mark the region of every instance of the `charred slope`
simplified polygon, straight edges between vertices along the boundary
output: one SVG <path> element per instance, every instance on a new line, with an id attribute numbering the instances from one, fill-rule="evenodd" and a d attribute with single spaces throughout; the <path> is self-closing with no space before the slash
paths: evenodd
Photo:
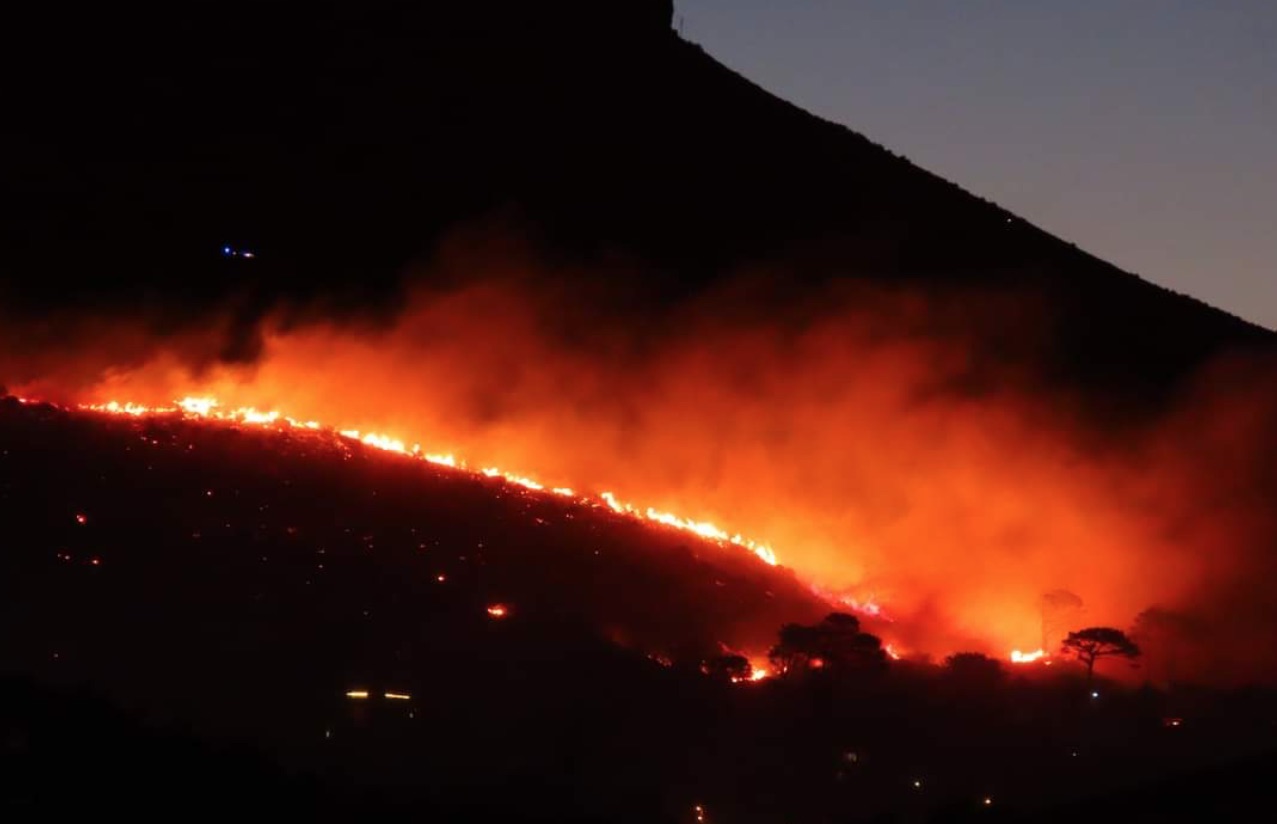
<path id="1" fill-rule="evenodd" d="M 980 800 L 992 794 L 1005 818 L 1105 792 L 1122 793 L 1168 774 L 1272 749 L 1273 694 L 1205 693 L 1191 701 L 1106 685 L 1099 704 L 1079 694 L 1084 680 L 1012 677 L 967 683 L 931 666 L 903 662 L 844 681 L 813 675 L 738 686 L 704 677 L 694 664 L 720 643 L 765 646 L 782 620 L 812 621 L 827 609 L 787 576 L 748 555 L 496 481 L 464 476 L 311 433 L 290 434 L 173 419 L 104 419 L 11 400 L 0 402 L 0 759 L 7 780 L 0 808 L 23 817 L 110 811 L 146 817 L 179 811 L 223 816 L 246 806 L 323 820 L 388 820 L 430 812 L 455 821 L 687 821 L 703 803 L 716 821 L 884 820 L 875 815 L 989 814 Z M 1240 796 L 1262 798 L 1261 775 L 1226 785 Z M 1225 785 L 1208 775 L 1199 801 L 1212 801 Z M 1162 723 L 1168 710 L 1188 717 L 1182 728 Z M 487 612 L 497 602 L 509 610 L 502 619 Z"/>
<path id="2" fill-rule="evenodd" d="M 811 285 L 832 277 L 945 289 L 1006 292 L 1052 305 L 1056 318 L 1044 367 L 1054 377 L 1130 392 L 1158 392 L 1210 354 L 1240 344 L 1272 346 L 1270 333 L 1124 273 L 845 129 L 806 114 L 740 78 L 670 31 L 666 0 L 602 3 L 492 1 L 480 4 L 310 2 L 293 13 L 252 3 L 186 4 L 162 17 L 118 3 L 74 15 L 28 10 L 9 27 L 11 70 L 27 80 L 11 102 L 3 254 L 9 298 L 97 306 L 106 298 L 142 295 L 199 308 L 211 297 L 246 287 L 265 304 L 282 295 L 355 295 L 361 304 L 392 302 L 403 265 L 427 255 L 453 227 L 493 217 L 533 236 L 549 259 L 579 263 L 619 256 L 645 273 L 625 287 L 657 309 L 741 268 L 762 265 L 783 273 L 773 299 L 801 299 Z M 220 257 L 226 242 L 258 252 L 250 267 Z"/>
<path id="3" fill-rule="evenodd" d="M 683 757 L 722 695 L 696 671 L 702 658 L 729 646 L 763 652 L 783 620 L 814 620 L 827 610 L 785 571 L 774 570 L 750 555 L 496 481 L 472 478 L 312 434 L 286 435 L 171 420 L 104 420 L 9 400 L 0 405 L 0 582 L 0 669 L 44 685 L 84 688 L 150 723 L 185 729 L 206 742 L 250 742 L 281 763 L 363 786 L 424 787 L 422 800 L 485 810 L 484 795 L 501 786 L 520 795 L 528 810 L 583 811 L 608 808 L 610 820 L 626 820 L 619 808 L 632 802 L 639 821 L 659 816 L 653 781 L 678 796 L 690 764 Z M 368 690 L 368 700 L 346 698 L 348 690 Z"/>

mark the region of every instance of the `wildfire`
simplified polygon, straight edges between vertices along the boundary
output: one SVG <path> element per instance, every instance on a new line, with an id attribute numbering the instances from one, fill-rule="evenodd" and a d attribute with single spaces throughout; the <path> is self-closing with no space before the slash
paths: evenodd
<path id="1" fill-rule="evenodd" d="M 816 594 L 826 601 L 845 607 L 853 612 L 863 615 L 888 621 L 892 620 L 872 594 L 867 597 L 858 597 L 845 592 L 838 592 L 826 589 L 811 583 L 808 587 Z"/>
<path id="2" fill-rule="evenodd" d="M 1019 650 L 1013 650 L 1010 654 L 1010 662 L 1017 664 L 1025 664 L 1034 663 L 1047 658 L 1047 653 L 1040 648 L 1031 652 L 1023 652 Z"/>
<path id="3" fill-rule="evenodd" d="M 214 397 L 192 396 L 175 401 L 169 406 L 149 406 L 132 402 L 111 401 L 97 404 L 79 404 L 80 411 L 136 418 L 168 415 L 276 430 L 295 429 L 321 433 L 458 472 L 506 482 L 534 493 L 570 499 L 583 505 L 604 508 L 618 514 L 688 532 L 712 541 L 746 550 L 768 565 L 779 565 L 777 555 L 770 545 L 727 531 L 710 522 L 694 520 L 650 507 L 642 507 L 621 500 L 610 490 L 595 495 L 583 494 L 567 486 L 548 486 L 533 478 L 491 466 L 472 468 L 465 460 L 448 453 L 427 452 L 418 444 L 383 433 L 338 428 L 313 420 L 296 418 L 274 410 L 265 411 L 252 407 L 226 408 Z M 890 621 L 881 604 L 873 597 L 828 590 L 809 582 L 808 587 L 817 596 L 830 603 L 869 617 Z M 1050 657 L 1042 648 L 1028 652 L 1013 650 L 1009 657 L 1013 664 L 1050 663 Z M 492 604 L 486 611 L 494 619 L 506 618 L 510 612 L 504 604 Z M 748 680 L 758 682 L 771 674 L 765 667 L 755 666 Z M 883 648 L 890 657 L 898 660 L 902 654 L 895 645 L 889 643 Z M 84 514 L 76 514 L 75 519 L 80 525 L 88 522 Z M 443 583 L 447 578 L 441 573 L 436 575 L 436 582 Z M 824 661 L 811 661 L 813 667 L 820 667 Z M 22 403 L 33 403 L 33 399 L 21 398 Z"/>
<path id="4" fill-rule="evenodd" d="M 759 682 L 770 677 L 771 673 L 768 667 L 751 665 L 751 669 L 748 676 L 734 676 L 730 678 L 731 683 L 736 684 Z"/>
<path id="5" fill-rule="evenodd" d="M 269 428 L 287 427 L 328 432 L 344 439 L 359 442 L 367 446 L 466 473 L 502 480 L 529 490 L 577 500 L 593 506 L 605 506 L 617 513 L 658 523 L 712 540 L 746 549 L 769 565 L 776 566 L 778 561 L 774 550 L 766 544 L 724 530 L 712 523 L 688 519 L 649 507 L 642 508 L 619 500 L 612 492 L 604 492 L 596 497 L 580 495 L 570 487 L 549 487 L 532 478 L 491 467 L 474 470 L 465 462 L 450 454 L 424 453 L 419 444 L 408 445 L 407 441 L 382 433 L 367 433 L 354 429 L 341 429 L 324 425 L 312 420 L 302 420 L 274 411 L 264 411 L 251 407 L 227 409 L 212 397 L 187 397 L 175 402 L 173 406 L 148 406 L 130 402 L 122 403 L 113 400 L 103 404 L 81 404 L 80 410 L 123 416 L 173 415 Z M 876 607 L 862 611 L 876 615 Z"/>

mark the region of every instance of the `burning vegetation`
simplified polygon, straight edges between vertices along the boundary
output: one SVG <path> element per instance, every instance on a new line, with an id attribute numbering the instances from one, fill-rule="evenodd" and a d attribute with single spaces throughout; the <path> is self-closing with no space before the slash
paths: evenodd
<path id="1" fill-rule="evenodd" d="M 275 429 L 322 430 L 372 447 L 697 534 L 792 569 L 822 598 L 863 617 L 889 622 L 892 651 L 937 657 L 973 649 L 1029 663 L 1054 653 L 1066 633 L 1089 626 L 1129 627 L 1149 608 L 1187 617 L 1198 633 L 1172 629 L 1179 671 L 1232 680 L 1260 677 L 1269 667 L 1247 653 L 1255 640 L 1274 637 L 1277 607 L 1252 584 L 1275 564 L 1264 548 L 1277 532 L 1271 513 L 1259 505 L 1266 487 L 1272 407 L 1261 391 L 1237 391 L 1238 377 L 1263 367 L 1235 360 L 1207 368 L 1167 413 L 1100 420 L 1080 396 L 1039 384 L 1028 369 L 1040 357 L 1033 325 L 1007 319 L 997 295 L 955 294 L 949 302 L 843 284 L 812 300 L 767 301 L 770 286 L 745 280 L 674 308 L 627 317 L 609 295 L 575 294 L 550 275 L 533 287 L 528 278 L 501 278 L 445 289 L 418 289 L 392 317 L 328 320 L 302 309 L 282 309 L 248 326 L 220 322 L 158 337 L 141 324 L 69 324 L 59 343 L 0 364 L 14 390 L 105 414 L 136 417 L 169 415 Z M 246 360 L 224 360 L 230 335 Z M 442 269 L 470 264 L 443 255 Z M 1020 344 L 1020 354 L 1004 355 L 1007 339 Z"/>
<path id="2" fill-rule="evenodd" d="M 1120 654 L 1100 656 L 1093 686 L 1086 683 L 1087 660 L 1059 654 L 1016 665 L 978 652 L 958 652 L 936 665 L 899 644 L 889 603 L 872 614 L 847 614 L 742 547 L 614 509 L 604 501 L 560 494 L 387 449 L 385 444 L 268 414 L 218 420 L 214 404 L 189 402 L 161 412 L 72 410 L 10 400 L 0 405 L 0 501 L 12 547 L 0 559 L 6 580 L 22 580 L 6 609 L 26 629 L 5 634 L 0 655 L 15 669 L 55 683 L 88 681 L 128 705 L 180 719 L 215 739 L 246 737 L 295 768 L 320 771 L 326 784 L 368 779 L 378 786 L 419 786 L 424 774 L 448 787 L 509 786 L 510 775 L 537 787 L 574 757 L 572 799 L 536 800 L 536 809 L 606 808 L 640 802 L 635 821 L 700 806 L 712 820 L 765 821 L 841 810 L 849 815 L 995 801 L 1008 810 L 1049 803 L 1081 786 L 1102 789 L 1224 752 L 1245 754 L 1271 737 L 1261 723 L 1239 738 L 1235 725 L 1269 711 L 1240 703 L 1224 723 L 1213 708 L 1228 702 L 1187 692 L 1136 691 L 1113 683 Z M 1108 642 L 1122 633 L 1080 626 L 1077 638 Z M 973 756 L 975 739 L 993 753 Z M 1068 792 L 1056 776 L 1069 770 Z"/>
<path id="3" fill-rule="evenodd" d="M 1148 607 L 1205 616 L 1230 638 L 1231 616 L 1208 616 L 1221 599 L 1253 600 L 1243 569 L 1268 566 L 1261 549 L 1277 530 L 1261 508 L 1223 510 L 1208 479 L 1227 472 L 1233 487 L 1260 494 L 1269 435 L 1264 400 L 1221 381 L 1248 367 L 1228 363 L 1201 378 L 1193 397 L 1174 412 L 1116 438 L 1052 391 L 1034 389 L 1018 361 L 990 355 L 987 338 L 1015 334 L 1031 352 L 1033 336 L 999 321 L 985 336 L 954 332 L 954 315 L 986 309 L 969 294 L 944 304 L 835 286 L 820 304 L 775 305 L 761 315 L 758 287 L 705 296 L 661 318 L 660 337 L 641 337 L 630 322 L 609 323 L 607 298 L 564 306 L 559 291 L 506 280 L 416 294 L 390 323 L 334 322 L 286 311 L 253 326 L 253 358 L 242 364 L 205 357 L 226 335 L 215 326 L 159 339 L 140 329 L 103 337 L 106 326 L 69 327 L 62 346 L 0 363 L 16 390 L 105 414 L 139 417 L 166 415 L 266 428 L 332 432 L 371 447 L 687 531 L 794 569 L 817 594 L 859 615 L 889 621 L 892 649 L 940 656 L 972 648 L 1029 663 L 1056 650 L 1066 632 L 1089 626 L 1128 626 Z M 1243 678 L 1258 675 L 1257 662 L 1225 644 L 1202 645 L 1179 637 L 1180 669 Z M 1277 622 L 1256 602 L 1250 630 L 1270 633 Z"/>

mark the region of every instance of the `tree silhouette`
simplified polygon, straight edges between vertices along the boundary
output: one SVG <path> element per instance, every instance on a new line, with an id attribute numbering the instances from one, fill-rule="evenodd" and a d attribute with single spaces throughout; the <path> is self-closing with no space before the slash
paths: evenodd
<path id="1" fill-rule="evenodd" d="M 1062 649 L 1065 653 L 1070 654 L 1087 666 L 1088 686 L 1093 681 L 1093 669 L 1096 661 L 1105 657 L 1122 657 L 1133 659 L 1140 655 L 1140 648 L 1123 631 L 1109 627 L 1093 627 L 1069 633 L 1062 645 Z"/>
<path id="2" fill-rule="evenodd" d="M 819 661 L 819 645 L 816 631 L 814 627 L 791 623 L 782 626 L 779 632 L 779 640 L 769 653 L 769 657 L 777 671 L 782 674 L 786 674 L 810 667 L 812 661 Z"/>
<path id="3" fill-rule="evenodd" d="M 873 635 L 861 632 L 859 620 L 854 616 L 843 613 L 832 613 L 815 626 L 787 624 L 780 629 L 779 642 L 768 654 L 778 670 L 783 674 L 810 669 L 828 669 L 835 672 L 886 667 L 888 658 L 879 638 Z"/>
<path id="4" fill-rule="evenodd" d="M 978 652 L 960 652 L 946 657 L 944 664 L 947 672 L 959 683 L 977 686 L 986 686 L 997 683 L 1005 674 L 1000 661 Z"/>
<path id="5" fill-rule="evenodd" d="M 738 681 L 749 680 L 753 672 L 753 668 L 748 658 L 742 655 L 729 653 L 715 656 L 706 660 L 702 665 L 702 671 L 713 678 L 730 681 Z"/>

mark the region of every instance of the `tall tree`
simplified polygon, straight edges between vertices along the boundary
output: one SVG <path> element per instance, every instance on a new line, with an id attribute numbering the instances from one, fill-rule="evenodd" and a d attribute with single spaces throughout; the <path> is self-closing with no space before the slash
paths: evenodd
<path id="1" fill-rule="evenodd" d="M 1140 655 L 1140 648 L 1122 630 L 1109 627 L 1093 627 L 1069 633 L 1062 645 L 1062 650 L 1067 654 L 1071 654 L 1087 667 L 1088 685 L 1092 684 L 1094 664 L 1097 660 L 1107 657 L 1124 657 L 1132 660 Z"/>

